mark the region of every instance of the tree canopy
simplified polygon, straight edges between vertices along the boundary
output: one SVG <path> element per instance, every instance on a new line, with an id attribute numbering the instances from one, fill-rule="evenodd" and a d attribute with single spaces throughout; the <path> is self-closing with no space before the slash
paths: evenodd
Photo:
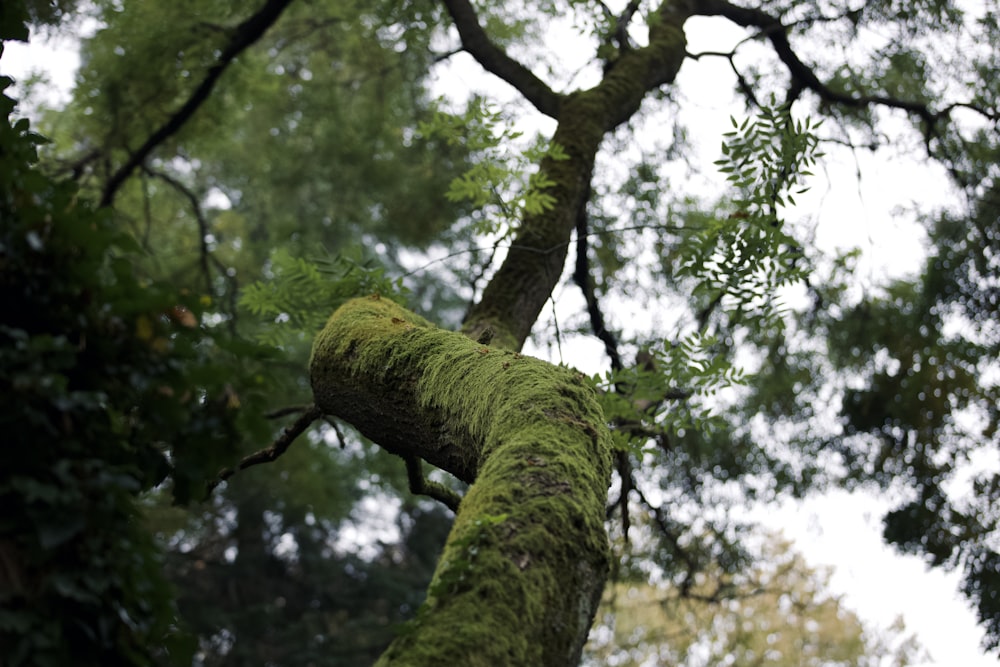
<path id="1" fill-rule="evenodd" d="M 876 635 L 836 597 L 824 592 L 829 573 L 815 571 L 778 536 L 765 536 L 762 559 L 734 578 L 709 572 L 700 574 L 692 591 L 684 594 L 667 584 L 650 582 L 644 577 L 626 578 L 607 587 L 584 665 L 639 665 L 646 664 L 699 665 L 733 664 L 791 666 L 839 664 L 852 665 L 916 665 L 927 657 L 914 637 L 901 637 L 902 619 L 898 619 L 887 636 Z M 720 599 L 719 592 L 728 589 Z"/>
<path id="2" fill-rule="evenodd" d="M 997 3 L 677 0 L 609 3 L 574 0 L 497 6 L 466 0 L 353 3 L 348 0 L 135 2 L 8 2 L 0 10 L 0 38 L 25 41 L 29 28 L 57 31 L 90 24 L 70 103 L 36 113 L 48 145 L 3 96 L 0 276 L 8 315 L 0 328 L 8 444 L 2 449 L 0 498 L 9 509 L 0 538 L 0 649 L 12 664 L 330 664 L 578 665 L 603 592 L 665 581 L 676 600 L 735 600 L 763 563 L 782 559 L 734 509 L 843 486 L 891 496 L 897 505 L 884 519 L 885 541 L 938 567 L 957 569 L 991 651 L 1000 646 L 998 313 L 1000 262 L 998 15 Z M 926 255 L 912 273 L 882 281 L 858 279 L 859 250 L 832 255 L 815 244 L 815 213 L 801 204 L 826 161 L 866 150 L 941 166 L 941 205 L 915 215 L 926 233 Z M 733 109 L 714 164 L 699 162 L 685 118 L 698 99 L 685 89 L 684 69 L 715 58 L 730 66 Z M 597 374 L 529 356 L 524 349 L 567 351 L 588 341 L 605 356 Z M 686 37 L 705 19 L 738 30 L 740 39 L 692 53 Z M 785 659 L 804 649 L 789 618 L 771 648 Z M 491 85 L 469 91 L 450 67 L 474 66 Z M 677 606 L 645 623 L 682 627 Z M 715 636 L 728 637 L 721 610 Z M 502 85 L 517 101 L 491 96 Z"/>

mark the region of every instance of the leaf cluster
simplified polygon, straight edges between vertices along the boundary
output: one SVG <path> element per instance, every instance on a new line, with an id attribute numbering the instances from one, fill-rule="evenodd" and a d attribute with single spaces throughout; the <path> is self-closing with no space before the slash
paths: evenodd
<path id="1" fill-rule="evenodd" d="M 884 517 L 884 538 L 902 552 L 922 556 L 929 565 L 962 571 L 962 589 L 976 608 L 986 632 L 985 647 L 1000 646 L 1000 608 L 998 598 L 996 531 L 999 525 L 1000 477 L 994 463 L 1000 429 L 1000 391 L 995 380 L 1000 349 L 998 266 L 1000 234 L 996 177 L 983 176 L 978 201 L 966 212 L 944 212 L 928 220 L 929 254 L 917 277 L 898 279 L 881 288 L 870 288 L 860 295 L 845 288 L 844 278 L 853 269 L 856 252 L 835 261 L 832 273 L 810 287 L 815 306 L 797 317 L 798 331 L 787 337 L 778 334 L 766 349 L 766 363 L 747 409 L 774 420 L 827 421 L 834 416 L 833 429 L 803 429 L 793 444 L 802 452 L 828 462 L 829 474 L 849 488 L 873 487 L 898 493 L 897 506 Z"/>
<path id="2" fill-rule="evenodd" d="M 46 178 L 32 166 L 40 137 L 30 132 L 27 120 L 8 121 L 15 102 L 5 95 L 0 100 L 0 184 L 0 216 L 3 220 L 0 286 L 7 315 L 0 331 L 0 391 L 6 397 L 0 419 L 6 438 L 0 454 L 0 501 L 6 510 L 0 524 L 0 547 L 9 581 L 0 594 L 0 651 L 9 665 L 102 664 L 112 655 L 118 664 L 151 664 L 150 649 L 166 635 L 171 621 L 169 590 L 161 575 L 158 554 L 149 536 L 136 527 L 135 494 L 162 481 L 170 466 L 152 434 L 163 422 L 135 423 L 133 411 L 153 399 L 169 403 L 177 381 L 159 339 L 170 327 L 163 323 L 148 337 L 135 335 L 139 314 L 164 307 L 159 294 L 132 283 L 127 265 L 110 250 L 130 247 L 102 215 L 76 200 L 75 187 Z"/>
<path id="3" fill-rule="evenodd" d="M 996 247 L 996 216 L 983 226 L 970 219 L 957 228 L 947 215 L 938 224 L 934 235 L 940 249 L 929 259 L 921 281 L 897 281 L 880 294 L 870 296 L 828 324 L 831 356 L 839 369 L 853 379 L 844 391 L 840 414 L 846 437 L 835 445 L 847 469 L 849 483 L 905 484 L 910 493 L 885 519 L 884 537 L 903 552 L 923 555 L 930 565 L 964 569 L 962 588 L 975 605 L 987 632 L 985 645 L 991 649 L 1000 645 L 1000 606 L 996 604 L 1000 582 L 996 578 L 998 554 L 993 536 L 1000 522 L 995 509 L 1000 499 L 1000 475 L 994 470 L 969 467 L 984 452 L 997 448 L 999 391 L 990 374 L 995 373 L 998 345 L 994 281 L 978 273 L 982 266 L 995 273 L 995 258 L 989 250 L 980 255 L 979 248 Z M 979 208 L 995 212 L 987 197 Z M 971 474 L 971 482 L 962 485 L 956 480 Z"/>
<path id="4" fill-rule="evenodd" d="M 474 158 L 472 167 L 451 181 L 446 196 L 452 202 L 466 201 L 485 213 L 473 223 L 472 232 L 477 235 L 499 235 L 504 238 L 513 232 L 518 221 L 526 215 L 537 215 L 554 207 L 556 199 L 544 191 L 556 184 L 541 171 L 528 171 L 544 159 L 565 160 L 568 156 L 560 145 L 547 142 L 539 136 L 524 151 L 514 148 L 524 135 L 514 129 L 501 110 L 493 108 L 481 98 L 473 98 L 462 115 L 437 110 L 431 119 L 418 124 L 418 133 L 427 138 L 443 138 L 449 145 L 460 146 Z"/>
<path id="5" fill-rule="evenodd" d="M 330 313 L 351 298 L 374 294 L 405 302 L 408 291 L 401 278 L 389 278 L 384 267 L 371 257 L 364 257 L 361 251 L 306 259 L 294 256 L 286 249 L 278 249 L 273 253 L 270 262 L 271 279 L 258 281 L 246 287 L 240 296 L 240 304 L 252 314 L 270 321 L 270 325 L 259 330 L 258 337 L 262 343 L 277 346 L 288 345 L 294 342 L 309 343 L 317 331 L 322 327 Z"/>
<path id="6" fill-rule="evenodd" d="M 182 502 L 204 494 L 204 480 L 238 456 L 239 432 L 248 432 L 254 420 L 243 409 L 254 405 L 263 378 L 254 374 L 266 351 L 233 339 L 210 324 L 209 301 L 172 286 L 147 280 L 136 266 L 143 254 L 132 238 L 115 225 L 108 211 L 95 210 L 72 183 L 47 176 L 35 165 L 42 138 L 31 131 L 27 120 L 10 121 L 15 101 L 0 96 L 0 220 L 0 290 L 6 314 L 0 330 L 0 394 L 7 397 L 0 412 L 0 425 L 7 435 L 0 456 L 0 549 L 8 583 L 0 593 L 0 651 L 7 665 L 148 665 L 164 650 L 183 656 L 186 646 L 175 632 L 171 589 L 163 578 L 161 554 L 140 520 L 137 497 L 169 479 L 175 500 Z"/>
<path id="7" fill-rule="evenodd" d="M 738 192 L 732 200 L 738 211 L 727 217 L 706 217 L 686 232 L 685 241 L 672 251 L 676 277 L 686 281 L 696 302 L 703 303 L 697 327 L 674 342 L 653 346 L 647 351 L 657 372 L 629 369 L 606 375 L 607 386 L 629 386 L 628 400 L 608 392 L 603 397 L 612 418 L 636 419 L 635 403 L 658 406 L 652 413 L 640 415 L 668 432 L 705 432 L 723 427 L 719 417 L 703 400 L 717 395 L 721 391 L 747 383 L 744 371 L 732 364 L 735 329 L 719 334 L 709 333 L 708 320 L 715 312 L 725 316 L 730 327 L 741 326 L 759 339 L 783 327 L 784 310 L 780 307 L 781 289 L 804 279 L 809 273 L 800 244 L 786 231 L 778 209 L 795 202 L 793 193 L 804 192 L 804 180 L 811 175 L 808 169 L 820 155 L 814 125 L 810 120 L 794 121 L 787 106 L 764 107 L 756 117 L 739 122 L 732 118 L 734 130 L 725 134 L 722 159 L 715 163 Z M 662 400 L 673 394 L 674 401 Z"/>
<path id="8" fill-rule="evenodd" d="M 726 134 L 722 149 L 723 157 L 715 163 L 738 192 L 733 202 L 737 210 L 728 217 L 712 220 L 682 252 L 677 275 L 695 280 L 693 292 L 736 316 L 745 325 L 765 329 L 780 324 L 779 289 L 802 280 L 808 274 L 801 246 L 786 230 L 779 210 L 795 202 L 794 195 L 805 191 L 803 181 L 812 174 L 808 170 L 820 156 L 815 128 L 809 119 L 794 121 L 787 106 L 762 108 L 757 117 L 739 122 L 732 118 L 734 129 Z"/>

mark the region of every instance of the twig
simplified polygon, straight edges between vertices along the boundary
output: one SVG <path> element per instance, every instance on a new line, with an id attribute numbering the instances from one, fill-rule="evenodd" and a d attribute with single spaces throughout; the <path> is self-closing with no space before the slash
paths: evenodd
<path id="1" fill-rule="evenodd" d="M 607 330 L 590 275 L 588 219 L 586 209 L 587 202 L 590 198 L 589 188 L 577 213 L 576 232 L 576 254 L 573 280 L 581 290 L 585 299 L 592 329 L 594 333 L 604 344 L 605 350 L 609 357 L 614 371 L 620 371 L 624 368 L 618 349 L 618 342 L 614 334 Z"/>
<path id="2" fill-rule="evenodd" d="M 342 450 L 346 448 L 347 440 L 340 429 L 340 427 L 334 419 L 330 417 L 326 417 L 324 420 L 331 428 L 333 430 L 338 442 L 339 446 Z"/>
<path id="3" fill-rule="evenodd" d="M 694 575 L 702 569 L 698 562 L 681 544 L 680 536 L 675 533 L 672 526 L 673 522 L 660 505 L 653 505 L 637 484 L 633 476 L 631 481 L 633 489 L 642 504 L 650 510 L 653 520 L 663 536 L 669 543 L 675 554 L 684 565 L 687 570 L 678 588 L 682 596 L 688 596 L 694 579 Z"/>
<path id="4" fill-rule="evenodd" d="M 198 197 L 194 192 L 178 180 L 166 173 L 143 166 L 140 170 L 144 173 L 164 181 L 184 197 L 190 206 L 198 227 L 199 235 L 199 265 L 206 284 L 206 294 L 211 295 L 213 291 L 212 277 L 209 263 L 211 255 L 207 239 L 210 232 L 208 223 Z"/>
<path id="5" fill-rule="evenodd" d="M 141 171 L 146 174 L 161 179 L 182 195 L 188 202 L 191 208 L 199 230 L 199 246 L 200 250 L 199 261 L 200 268 L 206 283 L 206 295 L 212 296 L 215 291 L 209 264 L 214 265 L 224 282 L 228 284 L 229 315 L 227 325 L 231 335 L 236 337 L 236 318 L 237 314 L 236 297 L 239 291 L 235 277 L 229 275 L 228 267 L 211 252 L 208 241 L 210 230 L 208 221 L 205 215 L 198 197 L 194 192 L 179 180 L 164 172 L 142 166 Z"/>
<path id="6" fill-rule="evenodd" d="M 461 501 L 461 496 L 444 485 L 427 479 L 423 474 L 420 459 L 413 454 L 402 456 L 405 463 L 409 485 L 411 492 L 417 495 L 424 495 L 441 502 L 454 512 L 457 512 Z"/>
<path id="7" fill-rule="evenodd" d="M 284 429 L 281 434 L 269 447 L 260 450 L 243 458 L 235 468 L 227 468 L 220 471 L 216 479 L 209 484 L 210 493 L 221 483 L 229 479 L 237 472 L 256 465 L 272 462 L 284 454 L 295 439 L 305 431 L 311 424 L 322 416 L 322 411 L 317 406 L 313 405 L 307 409 L 289 426 Z"/>
<path id="8" fill-rule="evenodd" d="M 810 90 L 820 97 L 823 101 L 855 108 L 878 106 L 902 110 L 921 119 L 925 147 L 931 155 L 931 139 L 939 134 L 937 125 L 941 120 L 946 120 L 953 109 L 960 107 L 972 110 L 995 122 L 998 116 L 993 112 L 973 103 L 954 103 L 936 112 L 923 102 L 899 99 L 886 95 L 855 95 L 835 90 L 822 82 L 814 71 L 802 61 L 792 47 L 788 37 L 789 25 L 782 24 L 779 19 L 760 9 L 738 6 L 726 0 L 701 0 L 698 13 L 704 16 L 723 16 L 743 27 L 754 27 L 760 29 L 760 36 L 767 38 L 792 79 L 800 89 Z"/>
<path id="9" fill-rule="evenodd" d="M 288 406 L 276 409 L 270 412 L 264 414 L 265 419 L 275 419 L 294 414 L 298 414 L 306 412 L 312 408 L 312 405 L 300 405 L 298 406 Z"/>

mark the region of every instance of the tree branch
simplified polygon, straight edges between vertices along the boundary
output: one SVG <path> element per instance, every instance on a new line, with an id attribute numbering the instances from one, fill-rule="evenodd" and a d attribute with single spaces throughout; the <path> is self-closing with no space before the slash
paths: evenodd
<path id="1" fill-rule="evenodd" d="M 735 62 L 736 48 L 727 52 L 706 51 L 695 53 L 687 53 L 688 57 L 694 60 L 699 60 L 703 57 L 721 57 L 727 60 L 734 74 L 737 78 L 737 86 L 740 93 L 743 94 L 750 106 L 760 108 L 761 106 L 749 82 L 737 66 Z"/>
<path id="2" fill-rule="evenodd" d="M 299 414 L 304 413 L 312 409 L 313 405 L 293 405 L 276 409 L 264 414 L 265 419 L 276 419 L 293 414 Z"/>
<path id="3" fill-rule="evenodd" d="M 640 0 L 631 0 L 626 7 L 617 18 L 616 29 L 616 35 L 619 41 L 619 46 L 624 49 L 628 47 L 628 39 L 627 32 L 631 21 L 634 15 L 639 8 L 641 3 Z"/>
<path id="4" fill-rule="evenodd" d="M 558 119 L 562 97 L 556 93 L 543 81 L 522 64 L 509 56 L 504 50 L 496 46 L 481 27 L 474 8 L 468 0 L 443 0 L 445 5 L 459 33 L 463 48 L 485 69 L 517 89 L 521 94 L 543 114 Z"/>
<path id="5" fill-rule="evenodd" d="M 689 595 L 694 581 L 694 575 L 703 569 L 692 554 L 682 545 L 680 537 L 675 530 L 677 523 L 671 520 L 661 505 L 653 505 L 633 478 L 630 485 L 637 495 L 640 501 L 650 512 L 655 525 L 659 528 L 660 532 L 669 544 L 675 556 L 682 562 L 686 569 L 685 575 L 677 588 L 683 597 Z"/>
<path id="6" fill-rule="evenodd" d="M 285 428 L 277 439 L 268 447 L 253 453 L 243 458 L 235 468 L 227 468 L 219 472 L 217 478 L 209 486 L 209 492 L 213 491 L 219 484 L 229 479 L 237 472 L 256 465 L 272 462 L 284 454 L 295 439 L 305 431 L 313 422 L 322 417 L 322 410 L 313 404 L 303 412 L 290 426 Z"/>
<path id="7" fill-rule="evenodd" d="M 104 189 L 100 202 L 101 207 L 111 206 L 117 192 L 125 181 L 138 166 L 142 164 L 157 147 L 183 127 L 210 95 L 216 83 L 226 69 L 238 55 L 255 43 L 277 20 L 283 11 L 291 4 L 292 0 L 267 0 L 264 6 L 257 12 L 235 28 L 229 42 L 223 50 L 216 64 L 208 70 L 206 76 L 184 104 L 160 127 L 141 146 L 109 179 Z"/>
<path id="8" fill-rule="evenodd" d="M 586 203 L 589 198 L 589 193 L 583 202 L 577 215 L 576 236 L 576 254 L 573 280 L 581 290 L 585 299 L 592 330 L 595 336 L 604 343 L 606 353 L 610 359 L 613 371 L 621 371 L 624 367 L 618 349 L 618 342 L 615 336 L 606 328 L 603 315 L 594 288 L 590 273 L 588 231 L 588 220 L 586 210 Z"/>
<path id="9" fill-rule="evenodd" d="M 371 297 L 348 301 L 335 312 L 315 340 L 309 371 L 315 400 L 324 413 L 339 416 L 388 451 L 407 459 L 412 478 L 421 458 L 471 484 L 460 505 L 423 609 L 406 633 L 400 633 L 381 658 L 379 665 L 414 665 L 412 651 L 418 646 L 434 646 L 434 655 L 423 655 L 435 664 L 530 665 L 577 665 L 605 580 L 610 555 L 603 517 L 611 466 L 610 435 L 590 383 L 574 371 L 473 341 L 461 334 L 443 330 L 386 299 Z M 478 634 L 455 632 L 472 617 L 508 638 L 503 642 L 482 642 Z M 553 534 L 572 548 L 551 548 Z"/>
<path id="10" fill-rule="evenodd" d="M 614 48 L 619 54 L 633 48 L 628 32 L 630 22 L 640 4 L 640 0 L 631 0 L 617 17 L 608 6 L 602 1 L 597 2 L 610 25 L 611 29 L 605 37 L 605 44 Z M 606 65 L 612 65 L 609 61 Z"/>
<path id="11" fill-rule="evenodd" d="M 148 175 L 162 180 L 179 192 L 188 202 L 198 225 L 199 235 L 199 265 L 206 283 L 206 294 L 210 295 L 214 292 L 209 264 L 211 254 L 207 240 L 209 233 L 209 226 L 197 195 L 181 182 L 164 172 L 142 167 L 142 171 Z"/>
<path id="12" fill-rule="evenodd" d="M 229 275 L 227 266 L 212 253 L 207 240 L 210 233 L 208 221 L 204 213 L 198 196 L 182 182 L 167 173 L 141 166 L 141 170 L 146 174 L 164 181 L 184 197 L 188 202 L 191 208 L 199 229 L 199 264 L 206 283 L 206 295 L 213 296 L 215 292 L 209 264 L 214 265 L 219 274 L 229 286 L 228 293 L 229 310 L 227 322 L 227 327 L 232 335 L 236 337 L 237 313 L 237 296 L 240 290 L 235 277 Z"/>
<path id="13" fill-rule="evenodd" d="M 923 125 L 924 140 L 928 147 L 935 132 L 935 125 L 957 107 L 968 108 L 978 112 L 990 120 L 996 120 L 996 115 L 973 104 L 965 103 L 952 104 L 937 112 L 922 102 L 903 100 L 884 95 L 852 95 L 834 90 L 821 81 L 814 71 L 800 59 L 793 49 L 788 38 L 789 26 L 783 25 L 779 19 L 759 9 L 737 6 L 725 0 L 697 0 L 695 13 L 705 16 L 722 16 L 741 26 L 758 28 L 771 43 L 778 57 L 786 67 L 793 81 L 793 91 L 799 88 L 810 90 L 826 102 L 857 108 L 875 105 L 904 111 L 919 118 Z"/>
<path id="14" fill-rule="evenodd" d="M 651 28 L 647 47 L 623 52 L 596 87 L 575 92 L 561 99 L 557 128 L 550 142 L 560 147 L 568 159 L 543 158 L 539 166 L 540 175 L 551 182 L 545 193 L 553 198 L 551 207 L 524 216 L 511 249 L 505 260 L 484 289 L 480 301 L 471 308 L 463 325 L 463 331 L 477 331 L 488 325 L 496 329 L 499 346 L 518 350 L 524 342 L 563 272 L 568 244 L 576 225 L 579 208 L 586 200 L 596 154 L 606 133 L 633 117 L 648 92 L 674 79 L 685 58 L 684 14 L 673 14 L 661 8 L 660 17 Z"/>
<path id="15" fill-rule="evenodd" d="M 454 512 L 457 512 L 461 501 L 461 496 L 442 484 L 427 479 L 423 472 L 420 459 L 414 455 L 406 455 L 402 457 L 405 463 L 410 491 L 417 495 L 424 495 L 441 502 Z"/>

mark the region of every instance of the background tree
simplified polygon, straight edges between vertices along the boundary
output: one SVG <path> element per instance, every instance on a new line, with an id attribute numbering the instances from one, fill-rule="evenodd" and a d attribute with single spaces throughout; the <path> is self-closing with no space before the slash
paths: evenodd
<path id="1" fill-rule="evenodd" d="M 154 654 L 184 650 L 175 633 L 172 594 L 160 570 L 162 559 L 149 533 L 142 528 L 135 496 L 161 483 L 171 467 L 164 442 L 181 443 L 198 452 L 203 464 L 212 465 L 234 454 L 234 414 L 225 405 L 195 399 L 189 391 L 194 377 L 205 391 L 219 388 L 210 376 L 221 373 L 230 352 L 212 336 L 198 330 L 199 303 L 159 284 L 139 282 L 133 274 L 134 241 L 115 227 L 110 216 L 82 202 L 73 183 L 51 179 L 33 167 L 41 137 L 31 132 L 26 119 L 11 123 L 13 100 L 4 94 L 0 127 L 2 246 L 2 294 L 6 313 L 2 327 L 2 393 L 8 399 L 2 418 L 6 434 L 2 452 L 0 494 L 5 510 L 0 537 L 0 651 L 6 664 L 149 664 Z M 0 22 L 3 38 L 25 36 L 23 24 Z M 183 489 L 183 469 L 177 467 L 177 490 Z M 246 368 L 253 367 L 252 347 L 247 346 Z M 225 372 L 236 383 L 241 377 L 230 366 Z"/>
<path id="2" fill-rule="evenodd" d="M 747 528 L 732 520 L 725 504 L 805 493 L 831 483 L 916 489 L 887 520 L 886 538 L 939 564 L 964 568 L 964 590 L 978 607 L 990 647 L 997 644 L 995 517 L 996 476 L 984 475 L 963 489 L 963 462 L 996 445 L 995 204 L 996 97 L 994 53 L 976 48 L 942 49 L 943 35 L 971 45 L 992 43 L 998 30 L 992 6 L 973 14 L 949 3 L 758 3 L 746 6 L 711 0 L 611 7 L 595 2 L 495 8 L 452 1 L 378 4 L 266 2 L 252 12 L 235 3 L 93 5 L 100 30 L 88 43 L 71 107 L 49 120 L 58 147 L 48 167 L 73 176 L 113 212 L 147 253 L 129 255 L 138 284 L 169 284 L 164 310 L 182 302 L 194 318 L 178 317 L 195 355 L 225 349 L 228 361 L 186 365 L 174 395 L 183 407 L 171 427 L 205 428 L 246 452 L 273 435 L 276 446 L 248 463 L 274 458 L 319 413 L 344 419 L 385 450 L 404 457 L 410 486 L 457 506 L 455 491 L 469 485 L 421 612 L 381 658 L 384 664 L 482 660 L 486 664 L 576 664 L 610 561 L 605 538 L 606 494 L 614 467 L 611 529 L 627 536 L 634 511 L 652 512 L 661 538 L 650 560 L 687 596 L 705 571 L 724 576 L 748 567 Z M 963 199 L 935 222 L 935 248 L 922 277 L 857 296 L 848 289 L 850 257 L 827 261 L 807 243 L 805 230 L 788 217 L 820 145 L 877 146 L 904 136 L 947 169 Z M 252 549 L 281 576 L 310 538 L 289 523 L 310 517 L 332 532 L 342 525 L 357 490 L 321 504 L 295 485 L 345 468 L 396 471 L 384 485 L 353 477 L 346 485 L 389 494 L 402 475 L 348 433 L 343 454 L 327 445 L 347 429 L 329 424 L 306 442 L 313 455 L 288 473 L 293 482 L 262 504 L 249 472 L 224 489 L 204 515 L 156 529 L 193 563 L 244 567 Z M 725 57 L 753 121 L 735 121 L 719 165 L 730 184 L 706 202 L 668 178 L 683 143 L 629 150 L 639 129 L 683 108 L 675 77 L 686 61 Z M 519 139 L 490 105 L 474 99 L 465 109 L 430 104 L 421 77 L 455 51 L 465 51 L 556 125 L 553 135 L 512 156 Z M 543 312 L 574 248 L 572 279 L 584 294 L 586 313 L 555 330 L 556 342 L 591 333 L 603 342 L 611 371 L 596 380 L 518 354 Z M 164 435 L 174 498 L 197 497 L 231 450 Z M 580 78 L 560 77 L 559 52 L 512 58 L 562 14 L 576 19 L 595 54 Z M 747 40 L 698 55 L 687 52 L 683 30 L 707 16 L 744 28 Z M 646 308 L 671 313 L 659 334 L 638 330 L 601 307 L 641 290 Z M 295 368 L 320 320 L 343 303 L 312 349 L 312 394 Z M 461 284 L 425 270 L 413 273 L 413 247 L 442 258 Z M 778 302 L 792 284 L 804 284 L 811 307 L 783 311 Z M 301 403 L 295 424 L 281 432 L 264 415 Z M 206 649 L 233 656 L 232 637 L 202 629 Z M 602 146 L 629 161 L 625 179 L 614 175 Z M 423 480 L 420 459 L 456 477 Z M 391 303 L 399 299 L 459 336 Z M 241 632 L 250 652 L 262 652 L 252 629 Z M 828 120 L 819 130 L 801 117 L 806 112 Z M 260 591 L 272 613 L 282 595 Z M 841 405 L 839 421 L 815 408 Z M 136 337 L 155 337 L 137 316 Z"/>
<path id="3" fill-rule="evenodd" d="M 824 592 L 829 582 L 829 573 L 810 568 L 780 535 L 765 536 L 763 559 L 735 577 L 708 572 L 700 574 L 693 590 L 683 594 L 667 582 L 653 583 L 641 572 L 607 587 L 583 664 L 606 665 L 670 664 L 675 665 L 780 665 L 797 666 L 838 664 L 860 666 L 890 664 L 902 667 L 920 662 L 925 655 L 915 637 L 904 637 L 901 619 L 883 635 L 872 631 L 836 597 Z"/>

